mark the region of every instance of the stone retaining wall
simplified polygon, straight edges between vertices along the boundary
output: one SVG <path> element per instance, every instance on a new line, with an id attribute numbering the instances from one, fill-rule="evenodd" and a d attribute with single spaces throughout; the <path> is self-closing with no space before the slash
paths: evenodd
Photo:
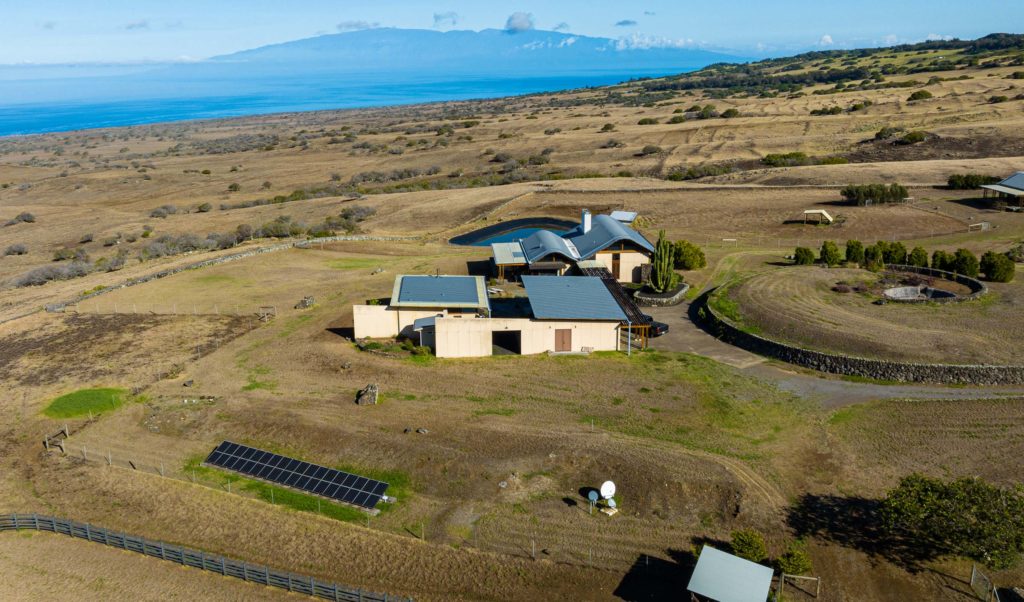
<path id="1" fill-rule="evenodd" d="M 887 298 L 885 301 L 899 303 L 951 303 L 975 300 L 988 293 L 988 287 L 980 280 L 956 273 L 925 267 L 893 264 L 885 266 L 890 270 L 901 272 L 913 273 L 952 281 L 967 287 L 972 291 L 970 295 L 955 295 L 951 297 L 941 297 L 921 299 L 897 299 Z"/>
<path id="2" fill-rule="evenodd" d="M 638 305 L 643 306 L 666 307 L 679 305 L 683 300 L 690 287 L 689 284 L 684 283 L 675 294 L 667 297 L 656 295 L 652 295 L 641 290 L 636 291 L 633 296 Z"/>
<path id="3" fill-rule="evenodd" d="M 757 354 L 827 373 L 868 378 L 887 381 L 972 385 L 1024 385 L 1024 366 L 961 365 L 903 363 L 820 352 L 793 346 L 744 331 L 716 313 L 707 301 L 716 288 L 693 303 L 696 308 L 695 316 L 705 330 L 724 341 Z"/>

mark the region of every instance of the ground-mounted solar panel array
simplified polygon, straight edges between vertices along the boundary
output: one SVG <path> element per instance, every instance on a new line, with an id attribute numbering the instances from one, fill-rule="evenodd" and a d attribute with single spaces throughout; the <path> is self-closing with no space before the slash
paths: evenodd
<path id="1" fill-rule="evenodd" d="M 389 485 L 384 482 L 298 460 L 224 440 L 205 460 L 205 464 L 229 470 L 260 479 L 367 509 L 373 509 L 382 498 Z"/>

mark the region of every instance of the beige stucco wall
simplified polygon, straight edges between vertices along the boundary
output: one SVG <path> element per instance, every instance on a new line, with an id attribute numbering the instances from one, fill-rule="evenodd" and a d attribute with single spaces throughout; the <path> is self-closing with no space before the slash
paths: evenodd
<path id="1" fill-rule="evenodd" d="M 539 321 L 527 319 L 477 318 L 466 319 L 444 318 L 436 320 L 435 351 L 437 356 L 450 358 L 490 356 L 492 351 L 491 332 L 507 330 L 521 332 L 521 351 L 524 355 L 542 353 L 555 350 L 555 329 L 572 329 L 572 351 L 580 351 L 584 348 L 595 350 L 616 350 L 618 346 L 617 322 L 575 322 Z"/>
<path id="2" fill-rule="evenodd" d="M 620 282 L 640 282 L 640 266 L 651 262 L 650 258 L 642 253 L 634 251 L 617 251 L 620 255 Z M 609 271 L 613 270 L 612 251 L 606 251 L 597 254 L 594 259 L 603 262 Z"/>
<path id="3" fill-rule="evenodd" d="M 381 305 L 353 305 L 354 333 L 355 338 L 380 338 L 393 337 L 403 334 L 410 337 L 416 336 L 411 330 L 414 320 L 444 313 L 444 309 L 430 308 L 402 309 Z"/>

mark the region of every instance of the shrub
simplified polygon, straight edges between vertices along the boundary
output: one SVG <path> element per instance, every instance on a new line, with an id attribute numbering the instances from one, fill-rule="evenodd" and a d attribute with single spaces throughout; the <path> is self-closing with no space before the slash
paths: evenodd
<path id="1" fill-rule="evenodd" d="M 976 256 L 970 251 L 961 247 L 954 253 L 952 262 L 953 272 L 971 277 L 977 277 L 980 269 L 980 265 Z"/>
<path id="2" fill-rule="evenodd" d="M 667 123 L 672 124 L 678 124 L 682 123 L 686 121 L 685 115 L 673 115 L 668 121 Z"/>
<path id="3" fill-rule="evenodd" d="M 820 255 L 821 261 L 830 267 L 838 266 L 842 261 L 843 257 L 837 245 L 832 241 L 824 241 L 820 250 Z"/>
<path id="4" fill-rule="evenodd" d="M 84 234 L 80 237 L 79 244 L 86 244 L 91 242 L 94 240 L 93 235 L 92 233 L 86 233 L 88 234 Z"/>
<path id="5" fill-rule="evenodd" d="M 953 271 L 954 268 L 953 263 L 953 256 L 944 250 L 937 250 L 933 252 L 931 262 L 931 268 L 946 271 Z"/>
<path id="6" fill-rule="evenodd" d="M 911 251 L 907 259 L 907 264 L 912 266 L 921 267 L 928 267 L 929 259 L 927 252 L 924 248 L 917 246 Z"/>
<path id="7" fill-rule="evenodd" d="M 769 154 L 762 158 L 762 163 L 769 166 L 774 167 L 793 166 L 806 165 L 810 163 L 809 157 L 804 152 L 791 152 L 783 154 Z"/>
<path id="8" fill-rule="evenodd" d="M 604 124 L 600 131 L 603 132 L 610 132 L 615 130 L 615 125 L 611 123 L 608 123 Z"/>
<path id="9" fill-rule="evenodd" d="M 812 565 L 810 557 L 807 551 L 805 542 L 801 540 L 797 540 L 790 543 L 787 547 L 783 555 L 779 557 L 778 564 L 783 573 L 790 575 L 805 575 L 812 571 Z"/>
<path id="10" fill-rule="evenodd" d="M 860 265 L 864 263 L 865 256 L 863 244 L 858 240 L 849 240 L 846 242 L 845 261 Z"/>
<path id="11" fill-rule="evenodd" d="M 925 100 L 933 98 L 933 94 L 926 90 L 917 90 L 908 97 L 908 101 L 911 102 Z"/>
<path id="12" fill-rule="evenodd" d="M 991 281 L 1005 283 L 1012 281 L 1015 275 L 1015 263 L 1006 255 L 989 251 L 984 253 L 980 261 L 980 270 L 984 273 L 986 278 Z"/>
<path id="13" fill-rule="evenodd" d="M 675 247 L 665 236 L 665 230 L 661 230 L 657 241 L 655 254 L 652 260 L 652 270 L 650 280 L 650 288 L 656 292 L 661 293 L 672 289 L 679 283 L 679 275 L 673 270 L 675 259 Z"/>
<path id="14" fill-rule="evenodd" d="M 886 126 L 882 128 L 877 132 L 874 137 L 877 140 L 884 140 L 889 139 L 897 135 L 903 131 L 902 128 L 898 128 Z"/>
<path id="15" fill-rule="evenodd" d="M 609 149 L 610 148 L 620 148 L 625 146 L 625 144 L 619 141 L 614 139 L 610 139 L 604 144 L 603 144 L 601 148 Z"/>
<path id="16" fill-rule="evenodd" d="M 876 245 L 872 245 L 864 248 L 864 260 L 862 267 L 870 271 L 877 272 L 884 268 L 884 255 L 883 250 Z"/>
<path id="17" fill-rule="evenodd" d="M 30 286 L 38 286 L 54 280 L 65 280 L 84 276 L 89 273 L 91 267 L 88 263 L 82 262 L 73 262 L 69 264 L 59 266 L 51 265 L 45 266 L 34 269 L 15 280 L 15 286 L 21 287 Z"/>
<path id="18" fill-rule="evenodd" d="M 675 243 L 674 256 L 674 264 L 676 269 L 689 270 L 694 270 L 706 267 L 706 257 L 702 249 L 686 240 L 680 240 Z"/>
<path id="19" fill-rule="evenodd" d="M 211 211 L 213 206 L 209 203 L 202 203 L 204 204 L 200 204 L 197 208 L 197 211 L 201 213 L 205 213 Z"/>
<path id="20" fill-rule="evenodd" d="M 150 213 L 150 217 L 159 218 L 165 218 L 169 215 L 177 214 L 177 207 L 173 205 L 165 204 L 155 209 Z"/>
<path id="21" fill-rule="evenodd" d="M 864 206 L 870 203 L 885 203 L 901 201 L 907 197 L 909 193 L 906 187 L 899 184 L 894 183 L 888 186 L 881 184 L 857 185 L 848 185 L 839 192 L 847 201 L 860 206 Z"/>
<path id="22" fill-rule="evenodd" d="M 18 255 L 23 255 L 27 253 L 26 245 L 21 244 L 12 244 L 5 249 L 4 254 L 5 256 Z"/>
<path id="23" fill-rule="evenodd" d="M 906 247 L 900 242 L 889 243 L 884 241 L 878 241 L 875 246 L 882 251 L 883 261 L 887 264 L 893 264 L 904 265 L 907 263 L 908 253 Z"/>
<path id="24" fill-rule="evenodd" d="M 638 125 L 653 125 L 658 123 L 658 120 L 654 118 L 643 118 L 638 121 Z"/>
<path id="25" fill-rule="evenodd" d="M 731 547 L 732 551 L 735 555 L 753 562 L 762 562 L 768 558 L 767 549 L 763 536 L 757 531 L 750 529 L 745 529 L 732 532 L 731 537 Z"/>
<path id="26" fill-rule="evenodd" d="M 811 249 L 804 247 L 796 247 L 794 254 L 794 260 L 796 265 L 812 265 L 815 261 L 814 253 Z"/>
<path id="27" fill-rule="evenodd" d="M 8 226 L 14 225 L 20 223 L 34 223 L 36 220 L 35 216 L 31 213 L 27 212 L 22 212 L 4 224 Z"/>
<path id="28" fill-rule="evenodd" d="M 907 133 L 897 141 L 901 144 L 906 145 L 914 144 L 922 142 L 926 139 L 926 134 L 921 131 L 913 131 Z"/>
<path id="29" fill-rule="evenodd" d="M 1018 562 L 1024 549 L 1024 490 L 1018 487 L 1001 488 L 976 478 L 963 478 L 948 482 L 917 474 L 912 474 L 901 479 L 899 485 L 888 492 L 881 506 L 881 520 L 891 535 L 905 541 L 914 541 L 915 545 L 937 556 L 957 555 L 969 558 L 997 569 L 1010 568 Z"/>
<path id="30" fill-rule="evenodd" d="M 240 191 L 241 187 L 238 183 L 231 183 L 226 189 L 230 192 L 236 192 Z"/>
<path id="31" fill-rule="evenodd" d="M 995 95 L 988 98 L 988 103 L 993 104 L 1001 103 L 1009 101 L 1009 97 L 1005 95 Z"/>
<path id="32" fill-rule="evenodd" d="M 837 115 L 843 112 L 842 108 L 838 106 L 832 106 L 832 107 L 816 109 L 813 110 L 809 113 L 813 116 L 820 116 Z"/>
<path id="33" fill-rule="evenodd" d="M 645 145 L 640 152 L 640 156 L 646 156 L 663 153 L 663 149 L 659 146 L 655 145 Z"/>
<path id="34" fill-rule="evenodd" d="M 995 176 L 979 174 L 955 174 L 948 176 L 947 183 L 948 188 L 956 190 L 964 190 L 977 189 L 984 185 L 994 184 L 1002 180 Z"/>
<path id="35" fill-rule="evenodd" d="M 724 111 L 721 115 L 721 117 L 726 119 L 738 117 L 741 113 L 735 108 L 731 108 Z"/>

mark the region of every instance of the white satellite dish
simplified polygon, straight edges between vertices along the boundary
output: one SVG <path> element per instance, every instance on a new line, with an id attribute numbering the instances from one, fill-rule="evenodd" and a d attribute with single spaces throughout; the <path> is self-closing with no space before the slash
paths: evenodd
<path id="1" fill-rule="evenodd" d="M 611 508 L 616 508 L 616 503 L 614 499 L 609 499 L 608 502 L 608 506 Z"/>
<path id="2" fill-rule="evenodd" d="M 604 499 L 608 499 L 612 498 L 615 494 L 616 490 L 615 484 L 611 481 L 606 481 L 601 485 L 600 490 L 601 495 Z"/>

